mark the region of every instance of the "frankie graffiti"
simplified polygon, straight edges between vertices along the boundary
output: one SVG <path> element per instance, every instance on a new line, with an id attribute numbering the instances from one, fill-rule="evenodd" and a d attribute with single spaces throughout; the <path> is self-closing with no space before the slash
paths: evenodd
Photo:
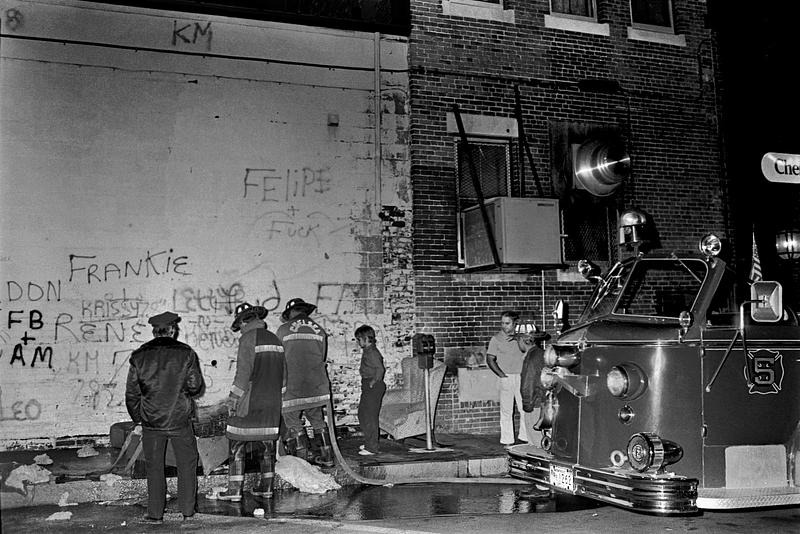
<path id="1" fill-rule="evenodd" d="M 104 282 L 111 280 L 117 281 L 130 278 L 147 278 L 164 275 L 171 273 L 189 277 L 192 273 L 185 271 L 189 261 L 187 256 L 173 256 L 173 248 L 152 253 L 148 249 L 144 258 L 139 258 L 135 260 L 125 260 L 121 262 L 95 262 L 96 255 L 86 256 L 73 254 L 69 254 L 70 273 L 68 281 L 72 282 L 78 275 L 78 281 L 84 281 L 88 284 Z"/>

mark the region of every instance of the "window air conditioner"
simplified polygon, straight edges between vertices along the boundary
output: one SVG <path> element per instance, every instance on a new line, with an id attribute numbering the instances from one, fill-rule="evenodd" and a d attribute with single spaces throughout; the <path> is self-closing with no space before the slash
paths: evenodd
<path id="1" fill-rule="evenodd" d="M 530 198 L 496 197 L 484 201 L 494 234 L 501 266 L 554 266 L 562 264 L 562 248 L 560 228 L 560 214 L 558 200 L 549 198 Z M 484 222 L 479 205 L 461 211 L 465 264 L 466 269 L 495 265 Z"/>

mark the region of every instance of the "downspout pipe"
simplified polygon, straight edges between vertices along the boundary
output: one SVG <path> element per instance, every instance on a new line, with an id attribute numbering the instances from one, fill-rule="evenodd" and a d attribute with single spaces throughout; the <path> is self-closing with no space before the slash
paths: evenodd
<path id="1" fill-rule="evenodd" d="M 381 137 L 382 119 L 381 71 L 381 32 L 374 32 L 374 99 L 375 121 L 374 139 L 375 149 L 375 201 L 376 211 L 380 212 L 382 204 L 382 141 Z"/>

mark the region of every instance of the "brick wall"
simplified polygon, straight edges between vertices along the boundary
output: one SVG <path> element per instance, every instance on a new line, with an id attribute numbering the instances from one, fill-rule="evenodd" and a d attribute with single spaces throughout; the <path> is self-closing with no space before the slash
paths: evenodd
<path id="1" fill-rule="evenodd" d="M 415 223 L 413 232 L 417 330 L 435 335 L 440 356 L 445 348 L 485 343 L 499 327 L 500 312 L 511 307 L 541 325 L 544 310 L 547 318 L 558 298 L 571 304 L 572 317 L 576 317 L 591 288 L 583 281 L 554 270 L 529 273 L 465 273 L 457 267 L 457 219 L 455 197 L 455 139 L 446 129 L 446 115 L 456 103 L 462 113 L 514 118 L 514 86 L 519 86 L 526 132 L 546 197 L 554 195 L 550 179 L 550 124 L 556 121 L 586 122 L 617 126 L 625 133 L 635 169 L 617 202 L 619 207 L 639 206 L 653 216 L 662 246 L 689 249 L 703 233 L 712 230 L 726 236 L 726 187 L 722 180 L 713 79 L 703 78 L 701 67 L 713 61 L 703 25 L 703 3 L 686 0 L 675 0 L 676 31 L 685 37 L 685 46 L 628 39 L 628 3 L 622 0 L 600 3 L 599 23 L 608 23 L 610 36 L 545 28 L 544 16 L 550 12 L 548 0 L 505 2 L 514 12 L 514 24 L 443 15 L 439 0 L 412 1 L 412 31 L 409 44 L 411 105 L 411 152 Z M 439 430 L 499 433 L 498 406 L 494 401 L 459 403 L 457 376 L 451 372 L 446 377 L 438 407 L 436 425 Z M 577 81 L 589 78 L 616 80 L 625 91 L 614 95 L 580 90 Z M 530 166 L 526 160 L 526 191 L 536 191 Z"/>

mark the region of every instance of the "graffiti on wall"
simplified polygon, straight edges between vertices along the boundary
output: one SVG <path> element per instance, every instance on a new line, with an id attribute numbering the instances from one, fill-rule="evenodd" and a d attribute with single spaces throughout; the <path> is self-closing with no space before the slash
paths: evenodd
<path id="1" fill-rule="evenodd" d="M 168 308 L 182 316 L 181 340 L 193 347 L 201 358 L 208 399 L 227 394 L 235 369 L 235 358 L 238 336 L 230 330 L 232 314 L 238 304 L 246 301 L 263 306 L 271 313 L 278 311 L 288 296 L 281 294 L 281 284 L 274 278 L 259 285 L 257 294 L 240 281 L 209 287 L 177 284 L 168 295 L 161 297 L 144 296 L 136 292 L 136 280 L 167 275 L 190 276 L 190 258 L 186 255 L 175 255 L 171 249 L 157 254 L 147 252 L 138 260 L 100 261 L 92 254 L 69 254 L 64 258 L 65 281 L 58 279 L 41 282 L 13 280 L 5 282 L 2 305 L 3 327 L 0 331 L 0 362 L 18 373 L 19 383 L 44 385 L 56 380 L 60 387 L 21 388 L 0 398 L 0 421 L 20 424 L 58 418 L 65 413 L 83 413 L 86 419 L 101 417 L 127 418 L 124 399 L 129 356 L 134 349 L 152 337 L 147 318 Z M 330 335 L 329 371 L 337 401 L 337 413 L 354 421 L 359 394 L 358 360 L 361 353 L 352 338 L 356 328 L 368 320 L 388 345 L 392 344 L 382 325 L 384 317 L 370 316 L 362 303 L 368 291 L 363 283 L 317 282 L 305 297 L 319 307 L 314 317 Z M 72 294 L 98 285 L 103 293 L 93 298 L 76 299 Z M 37 395 L 23 396 L 21 390 L 42 391 Z M 104 285 L 115 287 L 107 292 Z"/>

